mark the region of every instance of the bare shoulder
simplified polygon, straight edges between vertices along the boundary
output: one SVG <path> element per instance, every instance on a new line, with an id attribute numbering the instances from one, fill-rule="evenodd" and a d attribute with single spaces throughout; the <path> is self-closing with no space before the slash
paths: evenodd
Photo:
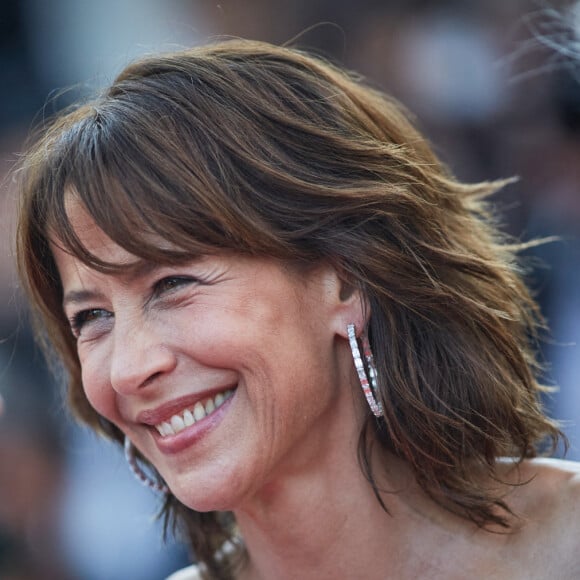
<path id="1" fill-rule="evenodd" d="M 523 510 L 533 519 L 546 519 L 545 523 L 552 519 L 570 515 L 580 510 L 580 463 L 558 459 L 544 458 L 537 458 L 522 462 L 513 472 L 519 484 L 515 496 L 519 496 Z M 576 521 L 580 526 L 580 520 Z"/>
<path id="2" fill-rule="evenodd" d="M 580 501 L 580 463 L 576 462 L 559 459 L 545 458 L 537 458 L 523 463 L 521 469 L 521 474 L 525 480 L 529 480 L 531 485 L 531 489 L 539 493 L 555 494 L 555 500 L 572 509 L 574 502 Z"/>
<path id="3" fill-rule="evenodd" d="M 520 538 L 526 553 L 530 555 L 530 548 L 534 547 L 536 552 L 542 554 L 542 562 L 537 562 L 538 569 L 547 566 L 558 578 L 567 579 L 580 578 L 580 463 L 562 460 L 541 458 L 523 462 L 516 471 L 519 483 L 511 494 L 513 501 L 512 505 L 516 513 L 521 516 L 523 525 Z"/>

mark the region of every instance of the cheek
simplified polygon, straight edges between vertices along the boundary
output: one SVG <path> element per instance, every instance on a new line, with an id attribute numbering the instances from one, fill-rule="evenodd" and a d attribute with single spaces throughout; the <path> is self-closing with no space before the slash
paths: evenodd
<path id="1" fill-rule="evenodd" d="M 81 357 L 81 373 L 83 389 L 86 397 L 93 409 L 98 413 L 115 424 L 119 423 L 115 402 L 115 395 L 113 390 L 110 386 L 108 368 L 105 363 L 100 363 L 90 357 Z"/>
<path id="2" fill-rule="evenodd" d="M 203 365 L 220 368 L 226 368 L 240 364 L 246 359 L 254 357 L 250 351 L 259 350 L 259 343 L 256 331 L 260 326 L 252 315 L 236 304 L 227 304 L 229 299 L 225 298 L 217 304 L 207 301 L 186 311 L 177 312 L 176 315 L 167 316 L 165 322 L 158 330 L 158 335 L 165 337 L 165 344 L 183 360 L 193 359 Z"/>

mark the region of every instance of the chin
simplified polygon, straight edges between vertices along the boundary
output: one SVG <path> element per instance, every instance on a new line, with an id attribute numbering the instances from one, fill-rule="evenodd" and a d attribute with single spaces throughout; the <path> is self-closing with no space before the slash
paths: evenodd
<path id="1" fill-rule="evenodd" d="M 231 483 L 233 478 L 227 479 L 222 471 L 219 478 L 213 478 L 207 477 L 201 478 L 197 475 L 194 477 L 183 477 L 171 483 L 170 488 L 172 492 L 179 501 L 190 509 L 200 512 L 223 511 L 232 511 L 238 507 L 242 501 L 243 494 L 242 493 L 243 486 L 238 483 Z"/>

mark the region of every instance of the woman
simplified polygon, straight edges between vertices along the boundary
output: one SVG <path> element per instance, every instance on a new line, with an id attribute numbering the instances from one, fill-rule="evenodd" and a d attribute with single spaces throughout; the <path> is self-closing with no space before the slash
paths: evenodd
<path id="1" fill-rule="evenodd" d="M 575 464 L 533 458 L 558 443 L 561 433 L 542 413 L 530 339 L 537 335 L 538 311 L 520 279 L 513 246 L 502 243 L 483 200 L 502 183 L 460 184 L 449 174 L 395 103 L 330 65 L 297 51 L 254 42 L 234 41 L 146 59 L 129 66 L 100 98 L 58 119 L 29 153 L 22 169 L 22 206 L 19 236 L 21 272 L 45 337 L 67 368 L 71 406 L 83 421 L 123 444 L 135 473 L 165 496 L 164 514 L 184 528 L 199 565 L 175 578 L 543 578 L 580 576 L 580 471 Z M 152 481 L 139 465 L 155 468 Z"/>

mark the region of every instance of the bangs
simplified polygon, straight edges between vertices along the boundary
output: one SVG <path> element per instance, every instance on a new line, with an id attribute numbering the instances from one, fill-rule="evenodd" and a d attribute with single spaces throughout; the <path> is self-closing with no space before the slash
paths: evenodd
<path id="1" fill-rule="evenodd" d="M 214 174 L 226 165 L 217 155 L 218 148 L 209 135 L 204 135 L 203 149 L 189 133 L 178 127 L 179 123 L 165 109 L 171 104 L 157 101 L 157 110 L 150 108 L 147 114 L 142 103 L 133 94 L 131 101 L 113 101 L 84 113 L 81 119 L 59 134 L 44 159 L 43 176 L 37 190 L 44 193 L 36 199 L 43 207 L 36 212 L 44 226 L 45 236 L 56 239 L 64 249 L 91 267 L 103 271 L 119 270 L 119 265 L 99 258 L 87 250 L 80 241 L 67 209 L 70 203 L 78 202 L 101 230 L 115 243 L 138 258 L 160 263 L 175 263 L 220 250 L 254 253 L 243 235 L 243 220 L 231 197 L 221 186 L 226 178 Z"/>
<path id="2" fill-rule="evenodd" d="M 161 158 L 161 152 L 144 151 L 131 132 L 107 131 L 95 118 L 85 121 L 75 136 L 79 142 L 69 144 L 74 153 L 62 160 L 63 175 L 50 194 L 53 200 L 47 207 L 47 225 L 49 230 L 71 253 L 91 267 L 102 270 L 115 270 L 119 266 L 98 258 L 85 249 L 71 223 L 67 207 L 71 200 L 79 202 L 100 229 L 115 243 L 137 257 L 154 262 L 177 262 L 215 249 L 217 236 L 222 247 L 224 238 L 213 218 L 205 217 L 194 196 L 189 192 L 180 191 L 177 183 L 171 179 L 172 169 L 169 155 Z M 205 186 L 195 183 L 195 173 L 189 168 L 191 175 L 189 181 L 196 190 Z"/>
<path id="3" fill-rule="evenodd" d="M 312 262 L 333 254 L 337 232 L 343 221 L 351 229 L 358 227 L 348 215 L 352 209 L 362 204 L 373 220 L 376 212 L 364 196 L 371 191 L 381 200 L 389 181 L 377 181 L 377 172 L 386 172 L 384 147 L 372 148 L 373 139 L 352 145 L 345 108 L 349 100 L 332 95 L 327 81 L 312 80 L 307 66 L 282 67 L 276 59 L 250 63 L 247 71 L 233 60 L 225 65 L 212 58 L 208 60 L 192 58 L 186 62 L 191 71 L 162 60 L 154 67 L 130 69 L 99 99 L 60 119 L 40 144 L 35 171 L 41 178 L 29 188 L 35 204 L 43 205 L 38 214 L 39 235 L 53 235 L 66 250 L 94 269 L 117 270 L 119 266 L 99 259 L 82 246 L 66 211 L 67 200 L 77 200 L 96 224 L 113 242 L 138 258 L 156 262 L 174 262 L 221 250 L 298 262 Z M 349 196 L 349 188 L 358 194 Z"/>

